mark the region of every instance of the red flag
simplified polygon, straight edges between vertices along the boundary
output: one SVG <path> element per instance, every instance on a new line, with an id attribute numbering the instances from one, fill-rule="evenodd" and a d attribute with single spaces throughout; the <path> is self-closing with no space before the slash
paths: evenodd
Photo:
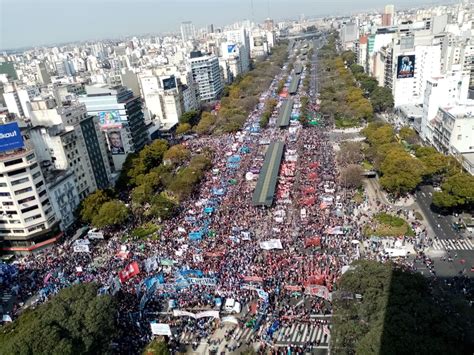
<path id="1" fill-rule="evenodd" d="M 140 273 L 139 267 L 137 262 L 132 262 L 134 263 L 129 264 L 125 269 L 119 272 L 119 278 L 121 282 L 122 283 L 123 283 L 129 280 Z"/>
<path id="2" fill-rule="evenodd" d="M 305 248 L 313 246 L 319 246 L 321 245 L 321 241 L 320 237 L 314 237 L 312 238 L 307 238 L 305 241 Z"/>

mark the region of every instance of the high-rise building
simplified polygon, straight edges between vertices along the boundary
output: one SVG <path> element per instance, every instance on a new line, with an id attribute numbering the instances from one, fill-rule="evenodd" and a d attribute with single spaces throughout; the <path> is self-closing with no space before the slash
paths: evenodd
<path id="1" fill-rule="evenodd" d="M 45 179 L 32 144 L 24 141 L 17 124 L 13 122 L 0 126 L 0 175 L 0 237 L 3 241 L 3 251 L 27 253 L 46 245 L 53 243 L 59 236 L 59 222 L 56 217 L 48 195 Z"/>
<path id="2" fill-rule="evenodd" d="M 190 21 L 186 21 L 181 23 L 181 37 L 183 42 L 186 42 L 191 40 L 195 38 L 195 29 L 193 23 Z"/>
<path id="3" fill-rule="evenodd" d="M 100 128 L 106 135 L 109 152 L 112 155 L 113 165 L 116 171 L 121 170 L 123 164 L 128 154 L 133 152 L 137 152 L 142 149 L 148 140 L 147 130 L 145 124 L 141 98 L 134 95 L 131 90 L 123 86 L 110 87 L 106 85 L 92 85 L 86 87 L 86 95 L 79 97 L 79 101 L 86 105 L 88 114 L 98 117 Z"/>
<path id="4" fill-rule="evenodd" d="M 214 55 L 202 55 L 189 59 L 190 70 L 193 77 L 193 81 L 197 84 L 198 90 L 198 97 L 202 102 L 217 100 L 222 92 L 223 88 L 223 84 L 221 76 L 218 58 Z"/>
<path id="5" fill-rule="evenodd" d="M 30 116 L 28 109 L 27 103 L 31 101 L 35 96 L 38 92 L 34 90 L 30 90 L 29 88 L 11 88 L 3 94 L 5 102 L 7 106 L 9 112 L 15 114 L 19 117 L 24 118 L 29 118 Z"/>
<path id="6" fill-rule="evenodd" d="M 395 10 L 394 5 L 385 5 L 384 9 L 384 13 L 382 15 L 382 26 L 392 26 L 395 13 Z"/>
<path id="7" fill-rule="evenodd" d="M 211 24 L 207 26 L 207 32 L 208 34 L 213 33 L 214 33 L 214 26 L 215 25 Z"/>
<path id="8" fill-rule="evenodd" d="M 37 65 L 37 73 L 38 79 L 41 84 L 46 85 L 51 83 L 51 79 L 49 74 L 46 68 L 46 66 L 44 62 L 39 62 Z"/>
<path id="9" fill-rule="evenodd" d="M 62 105 L 57 107 L 54 100 L 35 101 L 31 102 L 31 122 L 32 126 L 28 131 L 35 148 L 38 158 L 42 163 L 46 163 L 55 170 L 64 171 L 72 171 L 74 175 L 74 182 L 81 200 L 91 193 L 98 189 L 104 189 L 109 186 L 111 178 L 111 171 L 104 137 L 99 129 L 98 124 L 91 115 L 88 115 L 85 105 L 81 104 Z"/>
<path id="10" fill-rule="evenodd" d="M 239 44 L 241 45 L 239 50 L 241 66 L 242 73 L 246 73 L 250 68 L 250 51 L 251 49 L 249 35 L 246 29 L 242 27 L 242 28 L 236 30 L 228 31 L 226 33 L 226 37 L 228 42 L 235 44 Z"/>

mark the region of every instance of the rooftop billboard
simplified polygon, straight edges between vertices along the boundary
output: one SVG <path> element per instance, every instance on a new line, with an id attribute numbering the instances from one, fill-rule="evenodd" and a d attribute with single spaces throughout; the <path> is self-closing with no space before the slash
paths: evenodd
<path id="1" fill-rule="evenodd" d="M 3 125 L 0 125 L 0 152 L 2 152 L 22 148 L 24 145 L 23 138 L 20 131 L 18 124 L 19 123 L 14 122 Z"/>

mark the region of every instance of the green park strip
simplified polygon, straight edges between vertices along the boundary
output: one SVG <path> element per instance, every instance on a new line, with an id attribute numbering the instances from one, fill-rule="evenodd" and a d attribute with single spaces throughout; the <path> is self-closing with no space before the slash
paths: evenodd
<path id="1" fill-rule="evenodd" d="M 280 128 L 283 128 L 288 126 L 290 122 L 290 118 L 292 109 L 294 103 L 292 99 L 288 99 L 286 100 L 285 100 L 280 108 L 279 113 L 277 124 Z"/>

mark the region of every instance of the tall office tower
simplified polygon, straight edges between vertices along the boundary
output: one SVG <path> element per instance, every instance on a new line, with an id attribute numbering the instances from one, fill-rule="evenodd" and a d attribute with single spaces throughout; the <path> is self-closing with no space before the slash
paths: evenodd
<path id="1" fill-rule="evenodd" d="M 207 32 L 208 34 L 213 33 L 214 33 L 214 26 L 215 25 L 211 24 L 207 26 Z"/>
<path id="2" fill-rule="evenodd" d="M 382 15 L 382 26 L 392 26 L 395 13 L 395 10 L 394 5 L 385 5 L 384 9 L 384 13 Z"/>
<path id="3" fill-rule="evenodd" d="M 241 28 L 237 30 L 227 31 L 226 33 L 227 41 L 236 44 L 238 43 L 241 44 L 240 51 L 240 55 L 241 67 L 242 73 L 246 73 L 250 68 L 250 42 L 249 35 L 245 28 Z"/>
<path id="4" fill-rule="evenodd" d="M 3 251 L 25 253 L 30 252 L 45 245 L 53 243 L 58 237 L 59 231 L 59 222 L 56 217 L 48 195 L 45 181 L 32 143 L 24 140 L 17 123 L 13 122 L 0 126 L 0 237 L 3 241 Z"/>
<path id="5" fill-rule="evenodd" d="M 104 137 L 99 128 L 97 123 L 92 116 L 87 114 L 86 106 L 82 104 L 63 104 L 59 108 L 53 99 L 35 101 L 31 102 L 31 127 L 29 131 L 30 138 L 35 147 L 37 155 L 42 162 L 47 162 L 55 170 L 64 171 L 69 170 L 74 173 L 74 182 L 81 200 L 91 193 L 98 189 L 103 189 L 109 186 L 111 178 L 111 171 Z"/>
<path id="6" fill-rule="evenodd" d="M 29 118 L 30 116 L 28 109 L 27 103 L 31 101 L 34 97 L 37 92 L 28 88 L 18 88 L 14 87 L 6 90 L 3 96 L 9 112 L 15 114 L 19 117 L 24 118 Z"/>
<path id="7" fill-rule="evenodd" d="M 142 110 L 142 102 L 140 96 L 135 96 L 131 90 L 123 86 L 117 86 L 111 87 L 104 85 L 95 85 L 93 86 L 86 86 L 86 96 L 79 96 L 79 101 L 86 105 L 88 114 L 93 115 L 98 117 L 100 127 L 107 137 L 108 148 L 111 155 L 115 170 L 121 170 L 123 164 L 128 154 L 133 152 L 137 152 L 142 149 L 148 140 L 147 131 Z"/>
<path id="8" fill-rule="evenodd" d="M 205 55 L 197 56 L 194 54 L 192 58 L 189 59 L 190 70 L 193 77 L 193 81 L 197 84 L 199 100 L 205 102 L 212 101 L 218 99 L 223 89 L 223 84 L 221 76 L 218 58 L 214 55 Z"/>
<path id="9" fill-rule="evenodd" d="M 273 31 L 274 29 L 274 21 L 272 19 L 268 18 L 264 21 L 264 29 L 268 31 Z"/>
<path id="10" fill-rule="evenodd" d="M 46 66 L 44 62 L 39 62 L 37 65 L 37 73 L 38 79 L 41 84 L 46 85 L 51 83 L 51 79 L 49 74 L 46 68 Z"/>
<path id="11" fill-rule="evenodd" d="M 186 21 L 181 23 L 181 33 L 182 41 L 185 42 L 194 39 L 195 35 L 195 30 L 194 26 L 191 21 Z"/>

